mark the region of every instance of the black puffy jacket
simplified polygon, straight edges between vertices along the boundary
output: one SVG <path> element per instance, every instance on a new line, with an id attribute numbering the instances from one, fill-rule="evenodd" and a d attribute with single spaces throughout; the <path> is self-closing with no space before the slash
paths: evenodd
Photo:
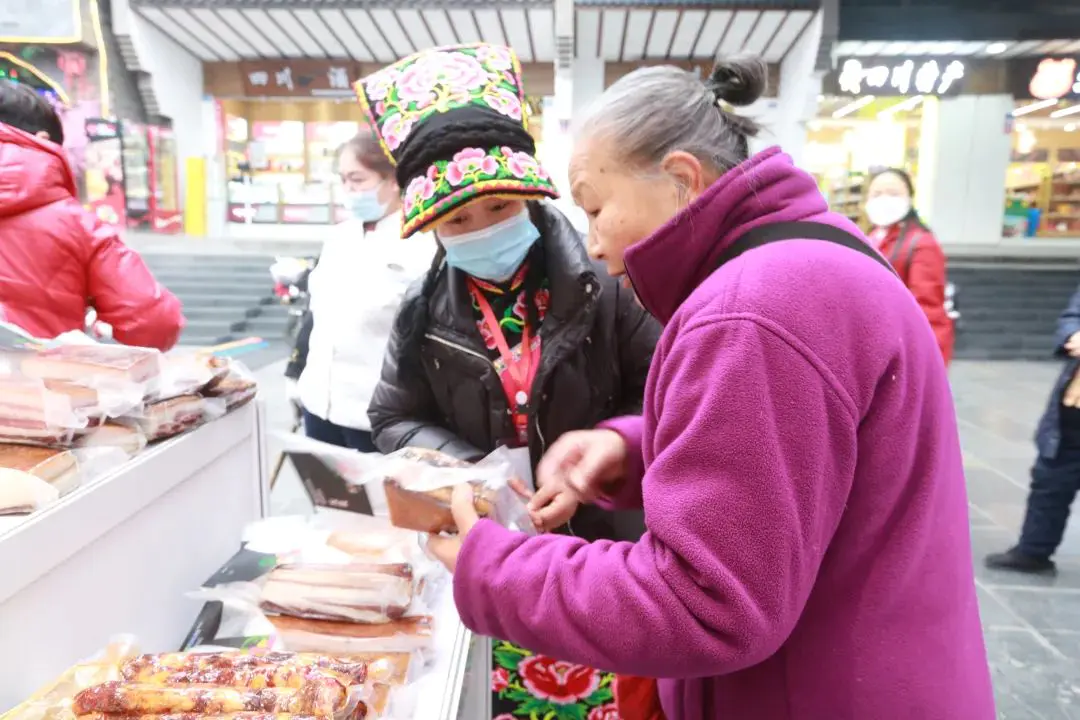
<path id="1" fill-rule="evenodd" d="M 551 299 L 541 330 L 542 356 L 534 387 L 528 445 L 534 468 L 549 445 L 567 431 L 590 428 L 610 417 L 640 413 L 645 380 L 661 327 L 623 286 L 588 258 L 581 235 L 558 210 L 546 203 L 530 203 L 531 216 L 541 233 Z M 474 460 L 491 452 L 514 433 L 506 397 L 478 331 L 464 272 L 443 265 L 429 301 L 429 320 L 420 349 L 421 373 L 409 372 L 398 364 L 403 339 L 397 322 L 390 338 L 380 381 L 368 410 L 376 445 L 384 454 L 409 446 L 437 449 L 462 459 Z M 591 539 L 613 535 L 613 525 L 619 525 L 618 537 L 632 536 L 639 523 L 587 506 L 573 520 L 574 533 Z M 415 303 L 420 301 L 420 280 L 409 291 L 398 313 L 410 318 Z"/>

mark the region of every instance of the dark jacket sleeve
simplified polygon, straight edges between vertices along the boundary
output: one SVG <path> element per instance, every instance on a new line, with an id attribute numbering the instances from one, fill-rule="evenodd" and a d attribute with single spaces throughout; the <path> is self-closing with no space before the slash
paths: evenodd
<path id="1" fill-rule="evenodd" d="M 1055 337 L 1055 356 L 1064 358 L 1068 356 L 1065 345 L 1069 338 L 1080 331 L 1080 287 L 1071 297 L 1065 310 L 1058 319 Z"/>
<path id="2" fill-rule="evenodd" d="M 437 411 L 427 376 L 423 371 L 417 372 L 402 367 L 401 358 L 403 339 L 401 318 L 410 316 L 415 303 L 420 302 L 418 282 L 410 290 L 398 311 L 388 343 L 380 380 L 374 392 L 368 411 L 375 445 L 381 453 L 390 453 L 405 447 L 415 447 L 435 449 L 460 459 L 473 461 L 482 458 L 485 454 L 450 431 L 436 424 Z"/>
<path id="3" fill-rule="evenodd" d="M 617 333 L 620 368 L 623 381 L 622 403 L 618 409 L 618 415 L 636 415 L 641 413 L 645 386 L 653 354 L 662 330 L 661 326 L 637 301 L 632 291 L 618 283 Z"/>
<path id="4" fill-rule="evenodd" d="M 285 371 L 285 377 L 294 380 L 298 380 L 305 369 L 309 350 L 309 344 L 314 322 L 313 314 L 309 309 L 304 313 L 301 326 L 297 335 L 291 355 Z"/>

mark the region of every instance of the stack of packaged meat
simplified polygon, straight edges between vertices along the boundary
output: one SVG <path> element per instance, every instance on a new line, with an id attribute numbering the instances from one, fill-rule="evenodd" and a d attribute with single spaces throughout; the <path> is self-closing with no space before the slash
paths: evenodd
<path id="1" fill-rule="evenodd" d="M 203 654 L 177 653 L 135 656 L 120 666 L 120 679 L 108 681 L 82 690 L 72 700 L 72 712 L 84 720 L 132 720 L 151 717 L 257 719 L 363 720 L 377 717 L 377 694 L 369 680 L 369 668 L 384 675 L 389 669 L 370 668 L 369 662 L 312 654 L 290 653 L 253 653 L 236 651 Z"/>
<path id="2" fill-rule="evenodd" d="M 253 399 L 257 386 L 241 365 L 209 355 L 190 353 L 164 355 L 152 349 L 79 342 L 48 347 L 28 347 L 0 352 L 0 515 L 26 515 L 48 505 L 80 484 L 80 455 L 103 452 L 86 448 L 108 448 L 120 458 L 111 467 L 140 451 L 147 443 L 178 435 Z"/>

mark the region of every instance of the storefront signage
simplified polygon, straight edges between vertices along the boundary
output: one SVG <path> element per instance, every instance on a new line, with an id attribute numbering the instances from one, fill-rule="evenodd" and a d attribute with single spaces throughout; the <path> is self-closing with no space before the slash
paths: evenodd
<path id="1" fill-rule="evenodd" d="M 361 77 L 361 69 L 358 64 L 347 61 L 296 60 L 292 61 L 256 61 L 240 63 L 245 94 L 250 97 L 351 97 L 354 93 L 352 84 Z"/>
<path id="2" fill-rule="evenodd" d="M 1010 88 L 1014 97 L 1041 100 L 1053 100 L 1080 97 L 1080 59 L 1072 57 L 1047 57 L 1043 58 L 1027 58 L 1010 61 Z"/>
<path id="3" fill-rule="evenodd" d="M 80 42 L 82 38 L 79 0 L 0 0 L 0 42 L 10 43 L 61 44 Z"/>
<path id="4" fill-rule="evenodd" d="M 867 95 L 890 96 L 929 95 L 941 96 L 958 94 L 961 90 L 967 68 L 964 62 L 954 59 L 930 58 L 891 58 L 885 59 L 863 58 L 849 58 L 841 61 L 839 69 L 826 78 L 825 90 L 832 94 L 859 96 Z"/>

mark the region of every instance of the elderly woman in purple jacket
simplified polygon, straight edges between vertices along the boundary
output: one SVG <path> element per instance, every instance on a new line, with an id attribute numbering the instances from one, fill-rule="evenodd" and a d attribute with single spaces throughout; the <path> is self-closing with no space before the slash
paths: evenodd
<path id="1" fill-rule="evenodd" d="M 668 720 L 991 720 L 996 715 L 975 593 L 962 461 L 950 388 L 933 332 L 914 298 L 851 222 L 829 210 L 814 181 L 776 147 L 749 158 L 748 141 L 756 126 L 728 108 L 758 99 L 767 75 L 760 61 L 720 62 L 707 80 L 671 66 L 635 70 L 607 90 L 585 121 L 570 167 L 573 195 L 590 219 L 589 252 L 633 288 L 643 306 L 666 326 L 647 377 L 643 414 L 563 436 L 541 462 L 533 511 L 545 527 L 573 499 L 644 508 L 647 532 L 637 543 L 516 534 L 473 514 L 467 487 L 454 494 L 460 537 L 434 539 L 432 549 L 453 569 L 456 604 L 467 627 L 560 658 L 628 675 L 657 678 L 660 704 Z"/>

